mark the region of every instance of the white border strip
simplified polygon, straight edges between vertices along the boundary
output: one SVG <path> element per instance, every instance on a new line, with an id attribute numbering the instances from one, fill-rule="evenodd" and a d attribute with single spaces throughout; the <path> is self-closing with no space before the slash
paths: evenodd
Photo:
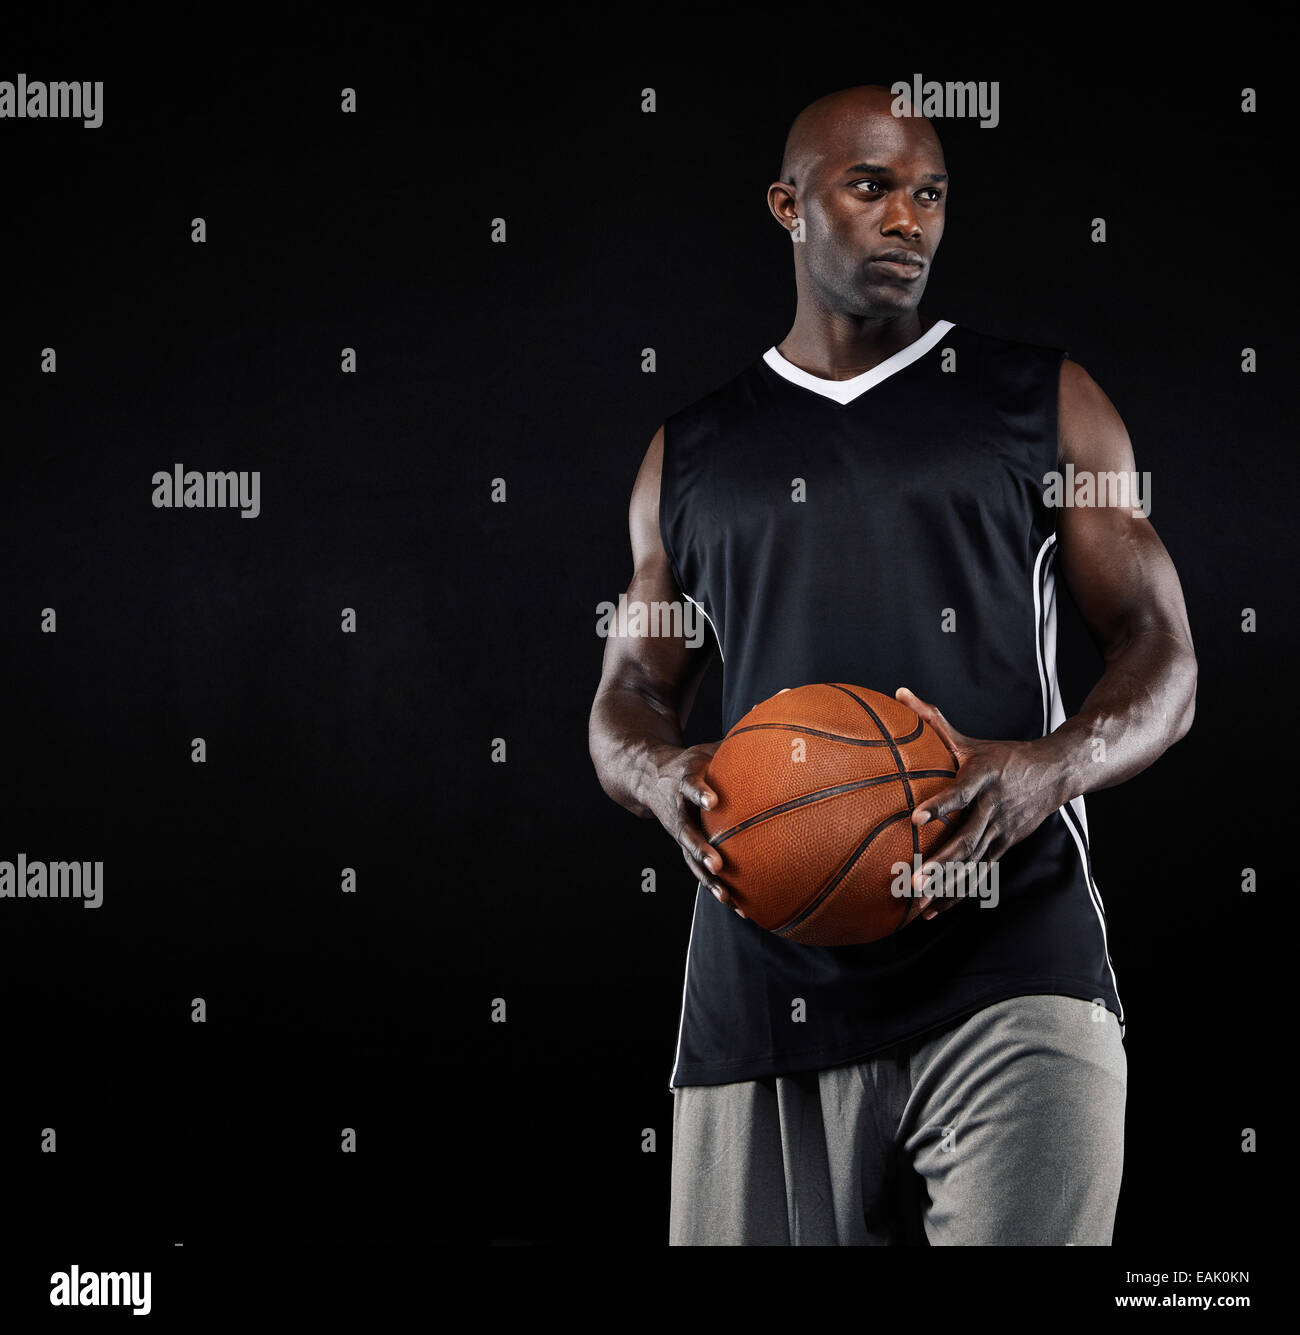
<path id="1" fill-rule="evenodd" d="M 713 631 L 718 647 L 720 657 L 725 665 L 725 656 L 722 645 L 722 638 L 703 604 L 684 590 L 682 590 L 684 596 L 692 605 L 696 606 L 703 615 Z"/>
<path id="2" fill-rule="evenodd" d="M 670 1075 L 669 1092 L 673 1092 L 675 1087 L 675 1081 L 680 1060 L 681 1041 L 684 1023 L 687 984 L 690 966 L 690 955 L 699 903 L 699 891 L 697 882 L 697 892 L 694 906 L 686 956 L 686 962 L 683 981 L 681 1011 L 679 1022 L 679 1029 L 675 1051 L 673 1068 Z"/>
<path id="3" fill-rule="evenodd" d="M 697 893 L 694 906 L 686 956 L 678 1034 L 673 1067 L 668 1088 L 670 1092 L 674 1092 L 674 1084 L 680 1059 L 681 1041 L 684 1025 L 687 982 L 690 966 L 690 955 L 699 903 L 698 890 L 699 883 L 697 881 Z M 722 639 L 703 604 L 686 592 L 681 590 L 688 601 L 699 609 L 713 630 L 718 647 L 720 657 L 725 661 L 722 645 Z"/>
<path id="4" fill-rule="evenodd" d="M 1065 719 L 1056 667 L 1056 621 L 1054 563 L 1058 538 L 1050 533 L 1040 548 L 1033 568 L 1035 620 L 1035 650 L 1043 699 L 1043 736 L 1055 730 Z M 1068 804 L 1082 828 L 1082 833 L 1066 815 L 1064 806 L 1057 811 L 1074 841 L 1080 857 L 1085 882 L 1101 931 L 1105 956 L 1120 1011 L 1119 1020 L 1122 1035 L 1125 1023 L 1124 1009 L 1109 951 L 1104 909 L 1099 890 L 1089 871 L 1089 855 L 1084 841 L 1087 834 L 1086 811 L 1082 794 L 1070 799 Z"/>
<path id="5" fill-rule="evenodd" d="M 776 372 L 791 382 L 845 405 L 921 357 L 940 341 L 955 326 L 951 321 L 939 320 L 922 336 L 869 370 L 847 380 L 830 380 L 810 373 L 788 361 L 774 346 L 764 353 L 763 360 Z"/>

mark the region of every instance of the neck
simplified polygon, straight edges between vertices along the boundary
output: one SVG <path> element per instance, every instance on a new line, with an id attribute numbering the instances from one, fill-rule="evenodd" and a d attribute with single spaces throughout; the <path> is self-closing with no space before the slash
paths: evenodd
<path id="1" fill-rule="evenodd" d="M 793 326 L 777 349 L 786 360 L 811 374 L 830 380 L 848 379 L 870 370 L 922 336 L 935 322 L 923 319 L 915 309 L 901 314 L 876 317 L 859 317 L 825 309 L 800 298 Z"/>

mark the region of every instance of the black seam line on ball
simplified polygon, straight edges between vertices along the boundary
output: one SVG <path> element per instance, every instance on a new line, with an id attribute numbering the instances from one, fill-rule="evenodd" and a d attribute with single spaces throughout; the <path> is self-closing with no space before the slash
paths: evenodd
<path id="1" fill-rule="evenodd" d="M 736 834 L 774 817 L 820 800 L 834 797 L 871 786 L 897 782 L 904 776 L 894 773 L 849 782 L 809 793 L 758 813 L 734 826 L 711 837 L 708 842 L 715 847 Z M 907 776 L 914 778 L 935 777 L 951 777 L 953 772 L 946 770 L 918 770 L 906 772 Z"/>
<path id="2" fill-rule="evenodd" d="M 780 722 L 771 722 L 734 727 L 728 735 L 729 736 L 756 730 L 784 730 L 865 747 L 882 747 L 890 744 L 886 738 L 870 739 L 854 738 L 813 728 L 800 724 Z M 901 744 L 908 743 L 919 739 L 924 727 L 924 720 L 918 720 L 918 727 L 913 732 L 893 740 Z"/>
<path id="3" fill-rule="evenodd" d="M 911 814 L 908 809 L 889 816 L 872 830 L 868 834 L 826 886 L 815 896 L 811 902 L 792 919 L 774 930 L 778 935 L 784 935 L 798 926 L 822 904 L 850 872 L 876 837 L 886 828 L 900 820 L 909 819 Z"/>
<path id="4" fill-rule="evenodd" d="M 912 791 L 906 780 L 906 768 L 895 740 L 879 715 L 858 695 L 844 687 L 831 683 L 834 689 L 840 690 L 856 701 L 870 716 L 880 731 L 882 738 L 886 740 L 893 755 L 899 775 L 903 780 L 909 806 L 914 806 Z M 923 726 L 925 720 L 921 720 Z"/>
<path id="5" fill-rule="evenodd" d="M 914 811 L 916 803 L 912 789 L 906 778 L 906 767 L 890 730 L 871 706 L 853 691 L 832 683 L 835 687 L 856 700 L 874 721 L 883 738 L 887 739 L 904 787 L 908 807 Z M 910 840 L 912 847 L 913 865 L 919 852 L 919 829 L 913 822 L 910 833 Z M 923 729 L 924 720 L 920 719 Z"/>

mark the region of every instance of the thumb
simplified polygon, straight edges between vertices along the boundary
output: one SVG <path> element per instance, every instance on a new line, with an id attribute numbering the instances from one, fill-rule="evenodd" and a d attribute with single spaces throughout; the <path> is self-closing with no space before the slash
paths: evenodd
<path id="1" fill-rule="evenodd" d="M 717 794 L 707 781 L 707 772 L 711 753 L 696 756 L 683 774 L 680 784 L 680 790 L 687 800 L 700 807 L 710 809 L 718 805 Z"/>
<path id="2" fill-rule="evenodd" d="M 951 725 L 937 707 L 921 699 L 906 687 L 899 687 L 895 694 L 895 698 L 912 710 L 937 732 L 959 762 L 970 749 L 970 740 Z"/>

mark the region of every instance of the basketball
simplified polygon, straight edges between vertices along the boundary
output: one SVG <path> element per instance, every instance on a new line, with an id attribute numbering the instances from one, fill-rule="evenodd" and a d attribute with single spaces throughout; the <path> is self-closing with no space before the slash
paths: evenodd
<path id="1" fill-rule="evenodd" d="M 890 696 L 862 687 L 826 682 L 787 690 L 757 705 L 730 730 L 711 760 L 705 780 L 719 798 L 715 807 L 701 810 L 701 823 L 710 844 L 719 850 L 725 863 L 719 878 L 751 922 L 790 941 L 804 945 L 837 946 L 872 942 L 891 935 L 919 915 L 922 900 L 910 896 L 909 876 L 944 836 L 949 821 L 941 818 L 917 828 L 910 819 L 915 809 L 956 775 L 957 762 L 941 736 L 912 710 Z M 905 896 L 896 893 L 898 863 L 906 863 Z"/>

